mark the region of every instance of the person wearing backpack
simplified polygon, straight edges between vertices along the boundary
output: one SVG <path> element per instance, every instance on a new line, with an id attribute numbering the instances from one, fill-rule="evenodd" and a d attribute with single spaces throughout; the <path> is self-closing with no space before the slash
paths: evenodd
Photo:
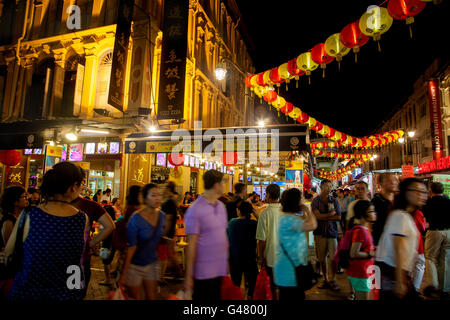
<path id="1" fill-rule="evenodd" d="M 359 200 L 354 207 L 355 226 L 349 231 L 351 234 L 351 243 L 349 247 L 349 253 L 348 266 L 346 270 L 347 275 L 352 287 L 355 291 L 355 300 L 369 300 L 369 294 L 371 290 L 371 269 L 374 264 L 374 258 L 375 254 L 373 242 L 373 238 L 369 229 L 369 226 L 376 221 L 376 213 L 373 206 L 369 200 Z"/>

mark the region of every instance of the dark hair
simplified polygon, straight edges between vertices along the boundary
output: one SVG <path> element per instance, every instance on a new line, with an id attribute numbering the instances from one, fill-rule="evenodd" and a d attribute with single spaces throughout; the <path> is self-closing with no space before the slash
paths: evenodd
<path id="1" fill-rule="evenodd" d="M 313 194 L 312 194 L 308 192 L 306 192 L 305 197 L 306 200 L 311 200 L 313 198 Z"/>
<path id="2" fill-rule="evenodd" d="M 223 173 L 220 172 L 216 170 L 209 170 L 205 172 L 203 176 L 204 186 L 205 190 L 209 190 L 212 189 L 215 184 L 221 182 L 223 178 Z"/>
<path id="3" fill-rule="evenodd" d="M 248 202 L 246 201 L 242 201 L 238 204 L 238 208 L 242 216 L 245 216 L 246 219 L 250 220 L 252 212 L 253 213 L 254 213 L 254 209 L 252 205 Z"/>
<path id="4" fill-rule="evenodd" d="M 41 187 L 42 196 L 45 198 L 53 196 L 58 194 L 61 195 L 65 193 L 73 184 L 81 184 L 85 177 L 84 173 L 79 166 L 74 165 L 73 163 L 67 162 L 61 162 L 56 164 L 48 171 L 44 175 Z"/>
<path id="5" fill-rule="evenodd" d="M 287 190 L 283 192 L 283 195 L 281 200 L 282 208 L 283 212 L 290 212 L 297 213 L 301 211 L 300 204 L 301 198 L 302 200 L 302 194 L 300 190 L 296 188 L 292 188 Z"/>
<path id="6" fill-rule="evenodd" d="M 144 199 L 146 199 L 148 195 L 148 194 L 152 189 L 157 188 L 159 187 L 155 184 L 151 183 L 146 185 L 141 189 L 141 192 Z"/>
<path id="7" fill-rule="evenodd" d="M 358 201 L 357 201 L 354 207 L 354 215 L 355 219 L 359 219 L 363 217 L 363 218 L 367 218 L 368 215 L 367 212 L 369 208 L 372 204 L 370 201 L 366 200 L 360 200 Z"/>
<path id="8" fill-rule="evenodd" d="M 378 183 L 381 184 L 385 181 L 390 177 L 393 176 L 393 173 L 385 172 L 383 173 L 381 173 L 378 178 Z"/>
<path id="9" fill-rule="evenodd" d="M 137 185 L 134 185 L 129 188 L 128 194 L 126 197 L 126 205 L 129 206 L 137 206 L 140 204 L 139 199 L 139 195 L 141 188 L 141 187 Z"/>
<path id="10" fill-rule="evenodd" d="M 368 184 L 364 181 L 361 180 L 356 183 L 357 184 L 364 184 L 366 189 L 370 188 L 369 187 Z"/>
<path id="11" fill-rule="evenodd" d="M 6 188 L 5 187 L 3 194 L 1 198 L 0 206 L 2 209 L 4 214 L 9 213 L 11 214 L 15 212 L 14 211 L 15 202 L 19 200 L 22 195 L 22 194 L 26 192 L 24 188 L 20 186 L 11 186 Z"/>
<path id="12" fill-rule="evenodd" d="M 443 194 L 444 190 L 444 187 L 442 183 L 438 182 L 435 182 L 431 184 L 431 190 L 433 194 Z"/>
<path id="13" fill-rule="evenodd" d="M 280 188 L 278 185 L 274 184 L 269 184 L 267 188 L 266 189 L 266 195 L 269 195 L 270 199 L 273 200 L 279 200 L 280 196 Z"/>
<path id="14" fill-rule="evenodd" d="M 106 200 L 101 201 L 102 204 L 107 204 L 109 202 Z"/>
<path id="15" fill-rule="evenodd" d="M 169 181 L 166 186 L 166 187 L 170 192 L 175 193 L 176 193 L 176 184 L 174 182 L 170 181 Z"/>
<path id="16" fill-rule="evenodd" d="M 101 195 L 102 191 L 101 189 L 98 189 L 96 193 L 94 194 L 97 195 L 100 193 Z"/>
<path id="17" fill-rule="evenodd" d="M 418 183 L 422 184 L 424 183 L 420 180 L 416 178 L 408 178 L 402 181 L 401 182 L 399 188 L 399 193 L 395 196 L 394 201 L 393 209 L 400 209 L 404 210 L 408 207 L 408 202 L 406 198 L 406 193 L 410 187 L 413 183 Z"/>
<path id="18" fill-rule="evenodd" d="M 244 183 L 236 183 L 234 186 L 235 193 L 238 194 L 242 192 L 246 186 Z"/>
<path id="19" fill-rule="evenodd" d="M 117 198 L 113 198 L 112 203 L 112 205 L 116 205 L 114 204 L 120 199 L 116 197 Z"/>
<path id="20" fill-rule="evenodd" d="M 228 196 L 233 196 L 235 195 L 231 192 L 228 192 Z"/>
<path id="21" fill-rule="evenodd" d="M 111 193 L 112 191 L 112 190 L 108 188 L 109 189 L 106 189 L 104 193 L 106 194 L 107 193 Z"/>
<path id="22" fill-rule="evenodd" d="M 32 194 L 37 193 L 39 194 L 40 192 L 38 189 L 34 188 L 28 188 L 28 193 Z"/>
<path id="23" fill-rule="evenodd" d="M 331 184 L 333 182 L 329 181 L 331 180 L 325 179 L 321 181 L 320 186 L 322 187 L 324 184 L 329 183 Z"/>

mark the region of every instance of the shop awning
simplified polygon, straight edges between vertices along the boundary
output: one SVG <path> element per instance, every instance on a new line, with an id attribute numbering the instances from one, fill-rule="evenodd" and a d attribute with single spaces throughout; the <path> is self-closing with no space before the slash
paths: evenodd
<path id="1" fill-rule="evenodd" d="M 6 123 L 0 123 L 0 150 L 25 149 L 38 148 L 42 148 L 44 143 L 44 137 L 42 136 L 42 132 L 47 129 L 61 127 L 65 125 L 74 125 L 82 123 L 82 120 L 77 120 L 45 120 L 25 121 Z"/>
<path id="2" fill-rule="evenodd" d="M 189 130 L 183 129 L 179 130 L 163 131 L 152 133 L 139 133 L 129 135 L 125 140 L 125 153 L 133 154 L 146 153 L 167 153 L 172 152 L 172 148 L 179 144 L 182 140 L 191 142 L 192 153 L 195 149 L 194 141 L 201 141 L 201 151 L 205 150 L 206 147 L 212 143 L 222 143 L 223 151 L 239 151 L 258 152 L 266 143 L 269 150 L 274 142 L 274 147 L 281 151 L 302 151 L 306 150 L 309 143 L 309 128 L 305 125 L 274 125 L 263 127 L 241 127 L 221 128 L 198 130 Z M 227 140 L 234 142 L 234 150 L 227 150 Z"/>

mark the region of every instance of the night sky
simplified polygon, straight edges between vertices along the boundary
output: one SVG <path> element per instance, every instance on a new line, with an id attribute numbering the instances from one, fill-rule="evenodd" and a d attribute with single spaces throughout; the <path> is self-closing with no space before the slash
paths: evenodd
<path id="1" fill-rule="evenodd" d="M 381 37 L 382 53 L 378 52 L 376 42 L 371 39 L 360 50 L 356 65 L 353 51 L 343 57 L 340 73 L 336 61 L 331 62 L 326 69 L 326 78 L 322 79 L 322 70 L 319 68 L 312 72 L 311 85 L 308 85 L 307 76 L 300 77 L 299 89 L 295 89 L 295 81 L 291 80 L 289 91 L 285 92 L 285 84 L 281 85 L 280 94 L 317 120 L 345 133 L 357 136 L 369 135 L 387 117 L 392 110 L 404 102 L 413 91 L 413 84 L 433 61 L 437 56 L 448 61 L 448 51 L 445 46 L 449 39 L 449 2 L 444 0 L 442 4 L 438 6 L 428 1 L 426 8 L 416 16 L 413 26 L 413 40 L 409 36 L 409 29 L 404 21 L 395 20 L 390 30 Z M 237 0 L 246 25 L 255 47 L 250 53 L 258 73 L 279 65 L 307 51 L 333 34 L 341 31 L 344 26 L 359 19 L 369 5 L 379 5 L 383 1 L 349 0 L 333 1 L 281 0 L 277 1 L 261 0 Z"/>

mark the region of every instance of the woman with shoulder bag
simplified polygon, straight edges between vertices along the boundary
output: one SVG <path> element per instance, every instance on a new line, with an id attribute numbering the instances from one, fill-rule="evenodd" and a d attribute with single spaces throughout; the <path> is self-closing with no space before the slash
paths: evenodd
<path id="1" fill-rule="evenodd" d="M 143 284 L 146 300 L 156 300 L 157 296 L 157 289 L 161 266 L 157 253 L 157 247 L 163 234 L 165 223 L 165 214 L 159 208 L 161 204 L 161 197 L 159 189 L 156 184 L 148 184 L 142 188 L 142 195 L 145 207 L 135 212 L 128 222 L 127 229 L 128 246 L 124 265 L 120 279 L 118 284 L 125 285 L 128 289 L 130 294 L 134 299 L 143 300 L 141 296 L 142 286 Z"/>
<path id="2" fill-rule="evenodd" d="M 84 295 L 84 253 L 88 248 L 88 242 L 90 227 L 87 215 L 70 204 L 78 197 L 85 183 L 85 174 L 78 166 L 68 162 L 57 163 L 52 169 L 45 173 L 41 187 L 42 195 L 45 200 L 42 204 L 25 210 L 19 218 L 9 239 L 6 249 L 6 256 L 15 256 L 18 249 L 20 253 L 20 261 L 15 262 L 18 266 L 18 270 L 15 275 L 13 285 L 9 294 L 9 299 L 22 301 L 31 300 L 82 300 Z"/>
<path id="3" fill-rule="evenodd" d="M 317 221 L 315 217 L 307 207 L 302 202 L 302 195 L 300 190 L 294 188 L 284 191 L 281 202 L 282 206 L 282 213 L 279 222 L 279 228 L 277 252 L 274 269 L 274 278 L 275 282 L 280 289 L 280 300 L 289 300 L 296 301 L 305 299 L 304 286 L 301 281 L 307 279 L 297 279 L 296 270 L 297 266 L 308 266 L 308 246 L 306 233 L 317 229 Z"/>

